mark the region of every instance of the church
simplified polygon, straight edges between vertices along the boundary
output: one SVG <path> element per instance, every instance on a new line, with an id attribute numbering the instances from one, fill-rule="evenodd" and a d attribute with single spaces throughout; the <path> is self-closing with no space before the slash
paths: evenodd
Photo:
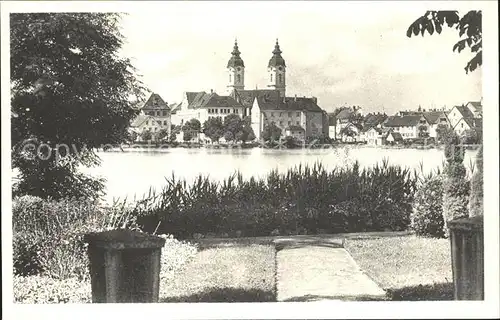
<path id="1" fill-rule="evenodd" d="M 286 64 L 278 40 L 276 41 L 272 55 L 267 65 L 268 80 L 267 89 L 245 90 L 245 65 L 240 53 L 237 41 L 235 41 L 231 56 L 226 67 L 228 85 L 226 94 L 221 96 L 214 92 L 209 93 L 201 92 L 186 92 L 179 108 L 172 117 L 172 123 L 181 124 L 193 118 L 197 119 L 202 123 L 212 117 L 223 117 L 233 113 L 242 117 L 249 116 L 255 136 L 260 140 L 264 126 L 273 123 L 281 129 L 284 136 L 293 136 L 301 140 L 310 137 L 328 136 L 328 118 L 326 114 L 318 105 L 316 97 L 286 97 Z"/>

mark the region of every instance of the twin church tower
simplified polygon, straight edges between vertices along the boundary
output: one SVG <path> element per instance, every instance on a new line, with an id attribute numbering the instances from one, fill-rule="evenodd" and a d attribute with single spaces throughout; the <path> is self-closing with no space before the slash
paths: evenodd
<path id="1" fill-rule="evenodd" d="M 279 44 L 277 39 L 273 53 L 273 55 L 269 61 L 268 66 L 268 89 L 279 91 L 281 97 L 285 97 L 286 83 L 286 66 L 285 61 L 281 55 L 281 52 Z M 240 53 L 236 39 L 233 49 L 232 55 L 227 64 L 228 80 L 227 90 L 229 94 L 235 90 L 240 91 L 245 89 L 244 79 L 245 81 L 245 65 L 240 55 Z"/>

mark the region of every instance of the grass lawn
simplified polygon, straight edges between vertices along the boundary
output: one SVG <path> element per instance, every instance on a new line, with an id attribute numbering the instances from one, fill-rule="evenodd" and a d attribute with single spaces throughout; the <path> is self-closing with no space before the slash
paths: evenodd
<path id="1" fill-rule="evenodd" d="M 275 276 L 276 271 L 275 260 L 275 247 L 270 245 L 238 245 L 223 247 L 210 247 L 201 249 L 191 261 L 187 264 L 183 270 L 167 281 L 163 281 L 160 285 L 160 302 L 259 302 L 276 301 Z"/>
<path id="2" fill-rule="evenodd" d="M 402 236 L 398 237 L 371 239 L 347 240 L 345 246 L 362 270 L 383 288 L 393 300 L 453 300 L 453 291 L 450 243 L 448 239 L 421 238 L 414 236 Z"/>

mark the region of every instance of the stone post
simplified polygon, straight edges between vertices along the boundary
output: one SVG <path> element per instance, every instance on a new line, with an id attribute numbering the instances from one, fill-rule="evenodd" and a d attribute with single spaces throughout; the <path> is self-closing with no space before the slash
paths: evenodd
<path id="1" fill-rule="evenodd" d="M 159 294 L 159 282 L 161 250 L 165 243 L 165 239 L 141 232 L 121 229 L 85 235 L 84 239 L 89 244 L 88 249 L 92 291 L 92 303 L 120 303 L 143 302 L 158 302 Z"/>
<path id="2" fill-rule="evenodd" d="M 456 300 L 484 300 L 484 246 L 483 223 L 483 215 L 470 218 L 465 218 L 449 221 L 453 278 L 455 290 L 454 295 Z"/>

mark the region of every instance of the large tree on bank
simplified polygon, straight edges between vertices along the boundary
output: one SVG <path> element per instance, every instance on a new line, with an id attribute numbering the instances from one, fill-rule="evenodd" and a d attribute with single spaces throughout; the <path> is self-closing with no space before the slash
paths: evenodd
<path id="1" fill-rule="evenodd" d="M 464 69 L 468 73 L 473 71 L 482 65 L 482 11 L 470 11 L 461 17 L 457 11 L 427 11 L 424 15 L 415 20 L 409 27 L 407 31 L 407 37 L 416 36 L 421 34 L 423 37 L 426 31 L 432 36 L 435 31 L 438 35 L 442 32 L 443 26 L 453 28 L 458 31 L 460 39 L 453 47 L 453 51 L 461 52 L 468 46 L 473 54 L 475 53 L 474 57 L 468 62 Z"/>
<path id="2" fill-rule="evenodd" d="M 127 138 L 127 129 L 131 119 L 138 113 L 132 106 L 143 99 L 143 88 L 129 60 L 118 56 L 124 40 L 119 29 L 120 15 L 115 13 L 18 13 L 10 15 L 12 147 L 12 165 L 19 170 L 19 182 L 15 189 L 16 193 L 58 198 L 73 196 L 94 198 L 103 190 L 103 181 L 86 176 L 77 169 L 81 166 L 97 165 L 99 159 L 93 150 L 106 144 L 119 144 Z"/>

